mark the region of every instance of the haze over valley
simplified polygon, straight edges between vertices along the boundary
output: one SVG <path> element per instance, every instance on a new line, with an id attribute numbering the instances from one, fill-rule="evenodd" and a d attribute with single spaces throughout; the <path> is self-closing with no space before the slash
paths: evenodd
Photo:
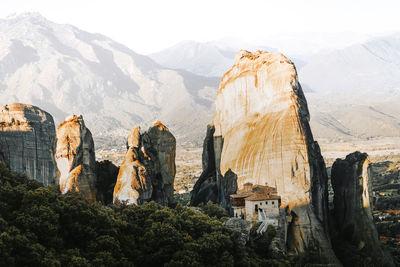
<path id="1" fill-rule="evenodd" d="M 107 155 L 110 148 L 124 149 L 125 136 L 133 125 L 142 125 L 146 127 L 156 120 L 163 120 L 176 135 L 179 147 L 200 147 L 205 133 L 205 125 L 211 121 L 214 111 L 214 100 L 220 78 L 233 62 L 235 53 L 241 49 L 283 52 L 295 63 L 303 89 L 307 97 L 311 116 L 311 125 L 316 139 L 320 141 L 324 153 L 332 159 L 358 148 L 370 140 L 367 151 L 380 150 L 399 150 L 400 121 L 398 104 L 400 85 L 400 34 L 374 36 L 363 34 L 340 33 L 276 35 L 273 39 L 250 43 L 234 38 L 226 38 L 204 43 L 193 41 L 183 41 L 174 46 L 147 56 L 141 55 L 103 35 L 88 33 L 73 26 L 51 22 L 38 13 L 24 13 L 0 20 L 0 73 L 2 93 L 0 97 L 0 104 L 19 102 L 40 106 L 54 115 L 56 123 L 61 122 L 70 113 L 81 114 L 86 118 L 96 141 L 96 149 L 101 149 L 100 155 Z"/>
<path id="2" fill-rule="evenodd" d="M 398 17 L 399 4 L 394 0 L 386 0 L 378 4 L 373 0 L 337 1 L 300 0 L 194 1 L 83 1 L 17 0 L 2 4 L 0 14 L 0 266 L 368 266 L 400 266 L 400 91 L 400 21 Z"/>

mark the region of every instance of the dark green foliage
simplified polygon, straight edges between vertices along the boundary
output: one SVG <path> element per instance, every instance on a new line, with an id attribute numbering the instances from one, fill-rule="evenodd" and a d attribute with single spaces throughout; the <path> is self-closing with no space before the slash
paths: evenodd
<path id="1" fill-rule="evenodd" d="M 184 207 L 178 203 L 175 209 L 160 206 L 153 202 L 139 206 L 117 206 L 105 207 L 99 204 L 90 205 L 76 194 L 60 195 L 54 187 L 41 187 L 39 183 L 12 172 L 0 165 L 0 266 L 164 266 L 233 266 L 235 258 L 233 254 L 234 242 L 229 231 L 216 219 Z"/>
<path id="2" fill-rule="evenodd" d="M 210 201 L 205 204 L 207 205 L 201 204 L 199 206 L 203 213 L 209 216 L 210 217 L 218 219 L 222 221 L 229 218 L 227 211 L 219 205 Z"/>
<path id="3" fill-rule="evenodd" d="M 153 202 L 147 203 L 141 206 L 104 206 L 99 203 L 90 204 L 75 194 L 60 195 L 55 187 L 43 187 L 37 182 L 8 170 L 4 165 L 0 165 L 0 266 L 147 266 L 290 266 L 289 260 L 281 255 L 273 255 L 270 248 L 271 241 L 275 235 L 275 228 L 269 228 L 262 236 L 254 238 L 246 247 L 239 247 L 235 235 L 226 228 L 222 222 L 227 216 L 226 211 L 215 204 L 209 203 L 201 208 L 205 214 L 182 206 L 179 202 L 175 208 L 162 207 Z"/>
<path id="4" fill-rule="evenodd" d="M 271 249 L 273 239 L 276 237 L 276 229 L 271 225 L 269 225 L 266 231 L 262 234 L 257 234 L 256 230 L 257 230 L 261 223 L 255 223 L 250 231 L 250 235 L 249 240 L 246 246 L 246 252 L 242 254 L 238 266 L 291 266 L 293 262 L 289 258 L 284 255 L 273 252 L 272 247 Z"/>
<path id="5" fill-rule="evenodd" d="M 182 194 L 174 194 L 174 199 L 176 203 L 180 202 L 182 206 L 188 206 L 190 202 L 191 197 L 190 193 L 186 193 Z"/>
<path id="6" fill-rule="evenodd" d="M 378 198 L 375 204 L 375 207 L 373 207 L 377 210 L 398 209 L 399 209 L 400 205 L 400 196 L 396 196 L 394 197 L 389 197 L 381 198 L 383 197 Z"/>
<path id="7" fill-rule="evenodd" d="M 251 229 L 250 234 L 249 247 L 253 249 L 253 250 L 259 257 L 264 258 L 268 258 L 272 256 L 271 254 L 272 254 L 270 247 L 273 239 L 276 235 L 276 231 L 274 227 L 270 224 L 267 229 L 262 235 L 258 235 L 256 232 L 257 229 L 260 225 L 260 223 L 255 223 Z"/>

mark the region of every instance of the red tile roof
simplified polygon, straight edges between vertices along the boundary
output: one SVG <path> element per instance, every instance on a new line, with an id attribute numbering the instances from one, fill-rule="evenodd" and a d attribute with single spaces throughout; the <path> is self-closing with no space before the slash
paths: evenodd
<path id="1" fill-rule="evenodd" d="M 255 185 L 254 186 L 250 183 L 246 183 L 244 189 L 238 190 L 237 194 L 230 195 L 232 199 L 243 199 L 251 201 L 258 200 L 280 199 L 280 196 L 277 195 L 277 191 L 276 188 L 270 187 L 269 186 Z"/>

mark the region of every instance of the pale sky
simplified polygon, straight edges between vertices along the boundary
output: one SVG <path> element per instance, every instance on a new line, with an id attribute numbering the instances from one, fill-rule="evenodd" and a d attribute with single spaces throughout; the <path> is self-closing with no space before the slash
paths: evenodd
<path id="1" fill-rule="evenodd" d="M 335 32 L 375 33 L 400 31 L 400 0 L 334 0 L 330 1 L 320 0 L 199 0 L 98 0 L 8 0 L 2 0 L 0 6 L 0 17 L 4 18 L 12 13 L 31 12 L 38 12 L 50 20 L 59 23 L 71 24 L 86 31 L 101 33 L 129 47 L 135 51 L 145 54 L 157 51 L 175 44 L 183 40 L 209 41 L 229 36 L 247 40 L 263 40 L 269 35 L 280 33 Z"/>

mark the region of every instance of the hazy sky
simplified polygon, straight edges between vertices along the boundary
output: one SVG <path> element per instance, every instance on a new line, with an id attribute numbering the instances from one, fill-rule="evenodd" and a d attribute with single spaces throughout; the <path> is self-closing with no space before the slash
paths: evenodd
<path id="1" fill-rule="evenodd" d="M 72 24 L 86 31 L 102 33 L 128 46 L 137 52 L 144 53 L 154 52 L 172 45 L 183 40 L 209 41 L 229 36 L 236 37 L 246 40 L 257 40 L 264 39 L 269 35 L 279 33 L 328 32 L 346 32 L 371 33 L 400 31 L 400 0 L 334 0 L 330 1 L 320 0 L 209 0 L 142 0 L 138 1 L 126 0 L 7 0 L 0 3 L 0 17 L 4 18 L 14 12 L 37 11 L 54 22 Z"/>

